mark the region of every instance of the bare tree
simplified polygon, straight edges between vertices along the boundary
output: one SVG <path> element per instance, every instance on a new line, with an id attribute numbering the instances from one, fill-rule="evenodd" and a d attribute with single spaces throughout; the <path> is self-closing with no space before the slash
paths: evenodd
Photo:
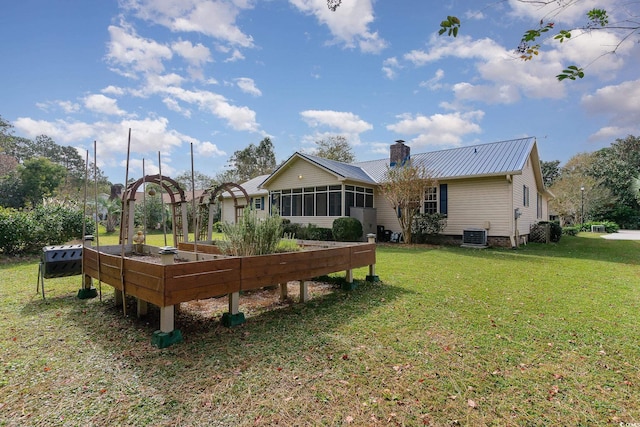
<path id="1" fill-rule="evenodd" d="M 412 224 L 414 216 L 420 209 L 420 205 L 428 188 L 436 185 L 436 181 L 432 178 L 423 165 L 410 161 L 401 166 L 389 167 L 386 172 L 381 187 L 382 193 L 392 206 L 398 212 L 398 220 L 403 233 L 405 243 L 412 243 Z"/>

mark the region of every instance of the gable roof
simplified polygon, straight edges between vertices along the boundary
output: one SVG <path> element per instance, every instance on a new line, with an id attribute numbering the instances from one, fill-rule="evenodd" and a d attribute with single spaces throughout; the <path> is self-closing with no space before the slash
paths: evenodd
<path id="1" fill-rule="evenodd" d="M 301 159 L 317 166 L 340 179 L 345 180 L 357 181 L 374 185 L 377 183 L 366 171 L 357 164 L 350 164 L 332 160 L 304 153 L 297 152 L 284 162 L 270 175 L 260 184 L 264 186 L 276 176 L 280 171 L 284 169 L 284 166 L 289 164 L 296 159 Z"/>
<path id="2" fill-rule="evenodd" d="M 524 138 L 436 151 L 411 155 L 411 160 L 424 166 L 432 177 L 438 179 L 453 179 L 514 174 L 521 173 L 531 152 L 535 145 L 535 137 Z M 382 181 L 389 165 L 389 158 L 365 162 L 355 164 L 364 170 L 378 182 Z"/>
<path id="3" fill-rule="evenodd" d="M 539 162 L 535 136 L 516 139 L 435 151 L 410 155 L 411 160 L 424 166 L 432 177 L 439 180 L 447 180 L 521 174 L 530 155 L 533 162 Z M 265 187 L 283 169 L 296 159 L 302 159 L 323 169 L 341 179 L 371 184 L 378 184 L 383 181 L 390 163 L 388 158 L 349 164 L 302 153 L 296 152 L 263 181 L 261 186 Z M 544 188 L 540 169 L 534 167 L 534 173 L 539 184 L 539 188 Z"/>
<path id="4" fill-rule="evenodd" d="M 268 190 L 260 188 L 260 186 L 265 179 L 269 177 L 269 175 L 260 175 L 245 182 L 240 184 L 245 190 L 250 197 L 260 195 L 268 195 Z M 231 198 L 231 193 L 225 190 L 222 194 L 222 198 Z M 240 191 L 236 190 L 235 189 L 234 194 L 238 197 L 245 197 Z"/>

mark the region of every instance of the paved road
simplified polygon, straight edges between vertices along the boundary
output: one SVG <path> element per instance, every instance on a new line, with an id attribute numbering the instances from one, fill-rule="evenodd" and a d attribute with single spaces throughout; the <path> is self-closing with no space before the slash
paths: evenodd
<path id="1" fill-rule="evenodd" d="M 602 238 L 614 240 L 640 240 L 640 230 L 619 230 L 619 232 L 610 234 L 606 234 L 602 236 Z"/>

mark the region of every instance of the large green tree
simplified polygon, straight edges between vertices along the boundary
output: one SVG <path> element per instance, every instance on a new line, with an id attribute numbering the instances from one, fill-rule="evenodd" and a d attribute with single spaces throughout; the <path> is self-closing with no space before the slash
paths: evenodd
<path id="1" fill-rule="evenodd" d="M 583 223 L 596 218 L 596 212 L 604 211 L 607 206 L 615 202 L 615 197 L 602 181 L 590 174 L 598 159 L 594 153 L 581 153 L 572 157 L 561 170 L 560 176 L 549 189 L 556 197 L 549 202 L 552 211 L 559 216 L 562 225 Z"/>
<path id="2" fill-rule="evenodd" d="M 355 155 L 351 146 L 346 138 L 340 135 L 336 135 L 315 141 L 316 147 L 315 156 L 346 163 L 353 163 L 355 160 Z"/>
<path id="3" fill-rule="evenodd" d="M 640 138 L 630 135 L 623 139 L 618 139 L 609 147 L 599 150 L 595 154 L 597 160 L 589 172 L 597 179 L 601 179 L 608 188 L 616 195 L 620 202 L 632 208 L 637 209 L 639 208 L 637 195 L 633 186 L 634 179 L 640 174 Z"/>
<path id="4" fill-rule="evenodd" d="M 234 167 L 236 177 L 242 182 L 258 176 L 271 173 L 276 167 L 276 163 L 274 147 L 269 137 L 265 137 L 258 145 L 250 144 L 246 149 L 235 151 L 229 161 Z"/>
<path id="5" fill-rule="evenodd" d="M 551 187 L 556 180 L 560 177 L 560 160 L 555 160 L 553 161 L 540 161 L 540 164 L 543 177 L 543 182 L 547 188 Z"/>
<path id="6" fill-rule="evenodd" d="M 54 163 L 43 157 L 30 159 L 25 161 L 20 169 L 20 176 L 24 191 L 25 200 L 33 206 L 36 206 L 42 203 L 44 198 L 54 196 L 57 189 L 63 181 L 66 175 L 66 171 L 63 166 Z"/>
<path id="7" fill-rule="evenodd" d="M 195 190 L 203 190 L 209 188 L 217 182 L 216 179 L 202 172 L 194 171 L 193 176 L 193 181 L 191 172 L 186 171 L 174 177 L 175 181 L 179 183 L 183 190 L 188 191 L 192 191 L 192 180 L 195 184 Z"/>

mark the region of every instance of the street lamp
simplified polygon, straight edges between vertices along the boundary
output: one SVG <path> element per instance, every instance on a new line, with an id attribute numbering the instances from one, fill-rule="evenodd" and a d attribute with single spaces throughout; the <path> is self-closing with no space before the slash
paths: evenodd
<path id="1" fill-rule="evenodd" d="M 584 190 L 585 190 L 584 186 L 581 186 L 581 224 L 585 223 L 584 222 Z"/>

